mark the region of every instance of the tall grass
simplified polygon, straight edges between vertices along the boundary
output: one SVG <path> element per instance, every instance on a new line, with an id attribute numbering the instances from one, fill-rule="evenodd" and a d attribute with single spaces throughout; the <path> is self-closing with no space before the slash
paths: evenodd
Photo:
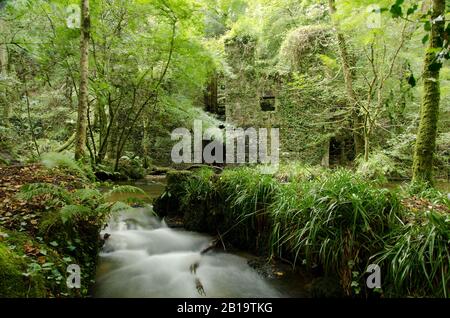
<path id="1" fill-rule="evenodd" d="M 256 170 L 249 168 L 242 168 L 240 169 L 227 170 L 219 177 L 219 186 L 225 196 L 226 201 L 233 212 L 238 214 L 236 215 L 240 217 L 246 217 L 260 214 L 265 212 L 274 195 L 276 192 L 278 186 L 272 176 L 258 173 Z"/>
<path id="2" fill-rule="evenodd" d="M 211 199 L 212 195 L 214 191 L 214 184 L 212 179 L 215 174 L 213 170 L 208 168 L 201 168 L 190 178 L 177 185 L 177 186 L 181 188 L 182 195 L 181 196 L 181 203 L 183 207 L 187 207 L 193 202 L 201 200 L 206 200 Z"/>
<path id="3" fill-rule="evenodd" d="M 400 208 L 400 201 L 397 197 L 386 190 L 376 188 L 369 182 L 345 170 L 340 170 L 314 181 L 288 185 L 282 189 L 271 208 L 271 214 L 274 224 L 272 232 L 272 245 L 279 254 L 285 251 L 293 258 L 295 264 L 300 257 L 304 263 L 311 265 L 321 265 L 326 273 L 338 273 L 344 288 L 349 291 L 352 280 L 352 271 L 364 272 L 370 256 L 382 246 L 382 237 L 389 227 L 390 221 Z"/>
<path id="4" fill-rule="evenodd" d="M 274 180 L 272 176 L 259 173 L 256 169 L 246 168 L 232 169 L 226 170 L 221 174 L 217 183 L 217 189 L 220 193 L 219 197 L 224 203 L 224 219 L 227 225 L 225 232 L 226 236 L 232 238 L 236 241 L 244 242 L 245 246 L 261 253 L 267 253 L 267 248 L 270 230 L 270 218 L 268 215 L 268 209 L 278 188 L 278 183 Z"/>
<path id="5" fill-rule="evenodd" d="M 450 297 L 450 214 L 428 211 L 430 212 L 412 213 L 407 214 L 405 218 L 406 225 L 397 228 L 387 236 L 385 246 L 374 258 L 376 262 L 382 265 L 386 272 L 384 280 L 391 284 L 388 289 L 393 296 L 402 296 L 406 295 L 421 296 Z"/>

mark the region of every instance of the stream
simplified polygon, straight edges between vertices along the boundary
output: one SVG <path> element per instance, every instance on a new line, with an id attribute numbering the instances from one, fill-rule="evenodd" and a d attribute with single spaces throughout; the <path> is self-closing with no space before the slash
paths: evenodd
<path id="1" fill-rule="evenodd" d="M 102 232 L 102 237 L 106 234 L 107 238 L 100 255 L 94 296 L 112 298 L 196 298 L 200 297 L 219 298 L 264 298 L 287 297 L 306 297 L 304 277 L 292 273 L 288 264 L 277 269 L 278 276 L 264 275 L 247 264 L 257 257 L 242 252 L 230 253 L 214 250 L 203 253 L 213 239 L 206 235 L 168 227 L 164 221 L 153 215 L 152 208 L 132 208 L 112 217 L 106 228 Z M 147 180 L 132 184 L 143 189 L 151 196 L 156 196 L 164 190 L 164 183 Z"/>

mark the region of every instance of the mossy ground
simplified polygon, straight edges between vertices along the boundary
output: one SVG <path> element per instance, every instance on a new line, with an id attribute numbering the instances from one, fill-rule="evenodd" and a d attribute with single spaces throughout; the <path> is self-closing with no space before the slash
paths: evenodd
<path id="1" fill-rule="evenodd" d="M 0 242 L 0 296 L 6 298 L 40 297 L 47 297 L 46 289 L 44 287 L 44 278 L 42 275 L 36 276 L 26 276 L 27 264 L 23 258 L 16 254 L 6 245 Z"/>

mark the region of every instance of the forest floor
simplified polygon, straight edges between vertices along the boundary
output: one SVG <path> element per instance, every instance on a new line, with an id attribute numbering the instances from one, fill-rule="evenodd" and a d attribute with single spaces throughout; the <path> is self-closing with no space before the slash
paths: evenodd
<path id="1" fill-rule="evenodd" d="M 430 201 L 430 200 L 413 196 L 414 197 L 405 198 L 401 200 L 402 205 L 406 208 L 412 212 L 416 212 L 423 211 L 432 210 L 437 212 L 446 213 L 450 214 L 450 212 L 449 208 L 442 204 L 435 204 Z"/>
<path id="2" fill-rule="evenodd" d="M 86 181 L 63 170 L 57 169 L 47 169 L 42 165 L 31 165 L 0 166 L 0 297 L 78 297 L 87 295 L 91 284 L 86 281 L 92 277 L 96 261 L 96 243 L 101 224 L 81 222 L 76 222 L 73 227 L 65 226 L 54 216 L 58 214 L 51 202 L 51 195 L 43 194 L 27 200 L 20 198 L 21 189 L 24 185 L 40 183 L 51 184 L 66 189 L 70 192 L 87 186 Z M 86 270 L 82 275 L 85 280 L 83 289 L 68 289 L 66 282 L 66 273 L 68 266 L 74 263 L 79 265 Z M 94 242 L 80 242 L 72 233 L 83 233 L 84 237 L 94 238 Z"/>
<path id="3" fill-rule="evenodd" d="M 48 169 L 40 165 L 18 165 L 14 166 L 0 167 L 0 180 L 2 181 L 0 185 L 0 226 L 9 229 L 14 230 L 25 231 L 32 235 L 36 234 L 38 224 L 41 217 L 45 210 L 45 197 L 36 198 L 31 200 L 23 200 L 18 197 L 19 192 L 24 185 L 35 183 L 48 183 L 60 186 L 70 190 L 83 187 L 83 180 L 77 177 L 56 169 Z"/>

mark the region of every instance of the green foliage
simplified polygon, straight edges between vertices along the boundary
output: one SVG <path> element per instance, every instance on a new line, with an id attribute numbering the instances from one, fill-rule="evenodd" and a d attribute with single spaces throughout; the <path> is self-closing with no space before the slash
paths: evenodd
<path id="1" fill-rule="evenodd" d="M 113 189 L 112 189 L 105 194 L 106 199 L 107 198 L 110 197 L 114 194 L 127 194 L 131 195 L 136 194 L 145 195 L 146 193 L 141 189 L 137 187 L 129 185 L 121 185 L 119 186 L 114 186 Z"/>
<path id="2" fill-rule="evenodd" d="M 145 175 L 145 170 L 143 167 L 143 163 L 141 159 L 139 157 L 135 158 L 130 158 L 126 156 L 123 156 L 120 160 L 120 165 L 118 171 L 119 173 L 127 178 L 135 180 L 142 179 Z"/>
<path id="3" fill-rule="evenodd" d="M 99 205 L 103 202 L 104 198 L 103 194 L 98 190 L 89 188 L 86 188 L 82 189 L 78 189 L 71 195 L 74 197 L 74 201 L 78 202 L 86 206 L 93 208 Z"/>
<path id="4" fill-rule="evenodd" d="M 447 193 L 443 193 L 429 184 L 424 182 L 412 182 L 402 189 L 410 196 L 416 196 L 416 197 L 430 200 L 434 204 L 441 204 L 446 205 L 450 210 L 450 199 Z"/>
<path id="5" fill-rule="evenodd" d="M 185 183 L 182 185 L 183 193 L 181 203 L 184 206 L 188 206 L 190 202 L 193 202 L 207 198 L 212 198 L 214 189 L 213 187 L 212 178 L 214 174 L 214 170 L 207 168 L 201 168 L 192 177 L 181 181 Z"/>
<path id="6" fill-rule="evenodd" d="M 317 178 L 321 175 L 326 173 L 327 169 L 320 166 L 316 166 L 306 165 L 302 162 L 291 161 L 288 163 L 283 163 L 281 164 L 277 173 L 276 178 L 283 182 L 291 182 L 298 181 L 296 182 L 305 181 L 310 181 Z"/>
<path id="7" fill-rule="evenodd" d="M 246 218 L 250 216 L 256 216 L 264 212 L 271 199 L 276 188 L 276 184 L 272 176 L 261 174 L 251 168 L 226 169 L 221 175 L 219 179 L 219 185 L 226 200 L 233 212 L 236 213 L 239 218 Z"/>
<path id="8" fill-rule="evenodd" d="M 64 188 L 53 184 L 45 183 L 34 183 L 25 185 L 21 188 L 21 192 L 19 193 L 19 197 L 23 200 L 29 201 L 37 197 L 44 197 L 48 208 L 52 208 L 66 204 L 72 204 L 73 200 L 71 193 Z"/>
<path id="9" fill-rule="evenodd" d="M 303 26 L 293 30 L 289 33 L 287 35 L 280 49 L 280 60 L 289 64 L 291 69 L 297 70 L 303 68 L 304 69 L 310 67 L 310 64 L 317 62 L 317 58 L 328 50 L 333 46 L 332 35 L 329 26 L 317 25 L 313 25 L 311 26 Z"/>
<path id="10" fill-rule="evenodd" d="M 418 214 L 411 213 L 405 216 L 405 225 L 396 228 L 388 236 L 383 250 L 374 256 L 375 262 L 381 265 L 385 272 L 384 281 L 390 285 L 386 290 L 393 294 L 389 296 L 397 296 L 412 295 L 418 297 L 449 297 L 450 285 L 450 273 L 449 269 L 450 259 L 449 243 L 450 239 L 450 216 L 436 212 L 423 212 Z"/>
<path id="11" fill-rule="evenodd" d="M 116 214 L 122 211 L 124 211 L 130 209 L 130 207 L 128 204 L 118 201 L 119 202 L 115 202 L 111 207 L 111 204 L 107 204 L 104 208 L 110 209 L 111 214 Z M 101 205 L 100 207 L 102 207 Z"/>
<path id="12" fill-rule="evenodd" d="M 272 234 L 272 243 L 278 253 L 282 253 L 283 249 L 292 253 L 295 262 L 299 257 L 311 266 L 317 264 L 323 266 L 326 273 L 339 273 L 344 288 L 348 291 L 351 283 L 351 270 L 363 271 L 369 256 L 380 247 L 380 238 L 386 231 L 389 225 L 389 221 L 400 209 L 399 199 L 388 191 L 378 189 L 371 183 L 344 170 L 339 170 L 331 174 L 323 176 L 316 181 L 287 184 L 282 188 L 271 209 L 274 224 Z"/>
<path id="13" fill-rule="evenodd" d="M 111 190 L 104 194 L 100 193 L 97 189 L 86 188 L 69 191 L 62 187 L 52 184 L 42 183 L 24 185 L 19 194 L 20 199 L 29 201 L 35 199 L 44 200 L 45 209 L 59 211 L 56 218 L 52 217 L 47 220 L 46 228 L 51 227 L 53 223 L 61 221 L 64 224 L 68 223 L 73 224 L 80 220 L 88 221 L 92 218 L 96 222 L 100 222 L 106 218 L 111 212 L 115 212 L 129 208 L 129 205 L 119 202 L 105 203 L 111 200 L 118 195 L 146 197 L 146 193 L 142 189 L 131 186 L 116 186 Z"/>
<path id="14" fill-rule="evenodd" d="M 376 180 L 383 183 L 387 182 L 392 175 L 399 174 L 398 169 L 394 160 L 393 160 L 383 152 L 379 151 L 374 153 L 370 156 L 368 161 L 366 161 L 361 157 L 357 159 L 357 173 L 361 174 L 365 178 L 372 180 Z"/>
<path id="15" fill-rule="evenodd" d="M 46 297 L 46 292 L 43 286 L 43 277 L 38 275 L 28 276 L 23 275 L 26 268 L 26 264 L 24 260 L 12 251 L 0 241 L 0 296 L 3 298 L 11 298 Z"/>
<path id="16" fill-rule="evenodd" d="M 90 167 L 80 162 L 78 162 L 68 156 L 68 155 L 60 153 L 47 153 L 42 155 L 42 163 L 48 168 L 57 168 L 64 169 L 75 174 L 80 177 L 87 178 L 90 180 L 95 180 L 95 177 Z"/>
<path id="17" fill-rule="evenodd" d="M 68 222 L 68 221 L 77 217 L 88 215 L 92 210 L 89 208 L 85 206 L 81 205 L 65 205 L 60 211 L 60 216 L 63 223 L 64 224 Z"/>

